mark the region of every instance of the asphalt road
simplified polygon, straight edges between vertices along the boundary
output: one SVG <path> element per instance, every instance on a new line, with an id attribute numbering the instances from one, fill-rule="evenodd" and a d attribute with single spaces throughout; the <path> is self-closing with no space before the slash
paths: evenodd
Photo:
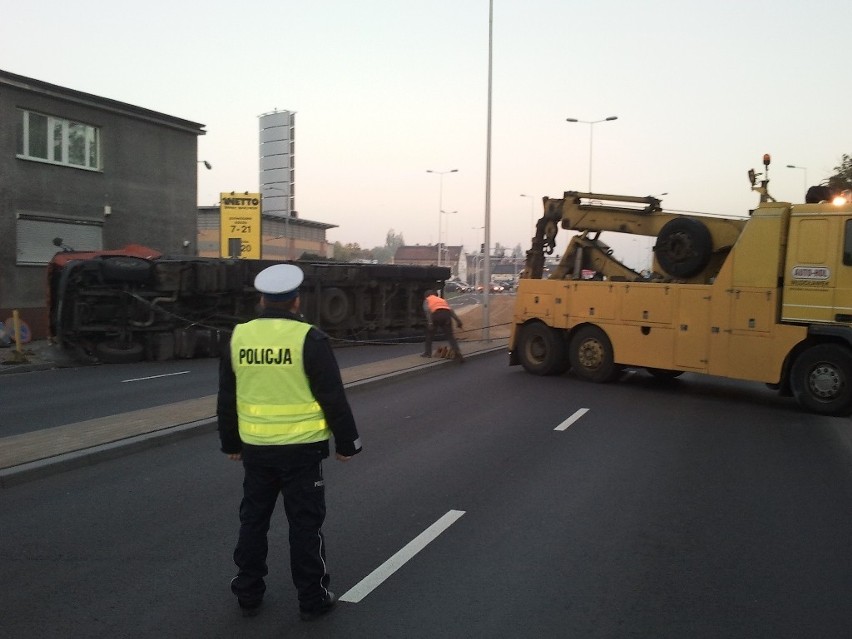
<path id="1" fill-rule="evenodd" d="M 506 365 L 502 352 L 418 376 L 349 392 L 366 451 L 348 463 L 326 462 L 329 513 L 325 528 L 333 591 L 347 598 L 332 615 L 309 625 L 299 621 L 287 567 L 286 530 L 281 512 L 272 525 L 268 602 L 260 617 L 243 620 L 228 589 L 242 469 L 218 452 L 216 435 L 205 435 L 6 489 L 0 500 L 0 578 L 5 587 L 0 602 L 0 637 L 325 637 L 372 638 L 584 637 L 725 638 L 848 637 L 852 622 L 852 463 L 849 420 L 808 415 L 762 387 L 691 376 L 666 385 L 638 373 L 613 386 L 590 385 L 568 377 L 538 378 Z M 410 554 L 392 570 L 385 563 L 405 548 Z"/>
<path id="2" fill-rule="evenodd" d="M 3 409 L 0 413 L 0 437 L 4 437 L 91 419 L 216 394 L 218 381 L 218 358 L 87 366 L 23 373 L 2 376 Z M 335 348 L 335 354 L 341 368 L 421 352 L 422 343 L 378 345 Z"/>

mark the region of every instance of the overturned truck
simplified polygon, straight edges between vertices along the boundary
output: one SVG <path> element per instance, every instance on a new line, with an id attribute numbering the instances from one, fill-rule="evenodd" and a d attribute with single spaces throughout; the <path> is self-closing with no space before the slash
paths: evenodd
<path id="1" fill-rule="evenodd" d="M 256 317 L 258 295 L 253 287 L 254 276 L 274 261 L 215 258 L 169 257 L 142 245 L 129 245 L 120 250 L 92 252 L 64 251 L 56 254 L 48 268 L 50 331 L 53 340 L 76 353 L 78 357 L 110 363 L 215 356 L 235 324 Z M 301 310 L 306 319 L 333 337 L 348 342 L 398 340 L 424 334 L 425 322 L 421 306 L 425 289 L 441 289 L 451 270 L 443 267 L 295 261 L 306 274 L 301 290 Z"/>

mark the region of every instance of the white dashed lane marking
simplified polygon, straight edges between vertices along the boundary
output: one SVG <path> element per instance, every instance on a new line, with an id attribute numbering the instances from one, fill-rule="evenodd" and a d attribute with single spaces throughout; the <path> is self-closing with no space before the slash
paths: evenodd
<path id="1" fill-rule="evenodd" d="M 442 533 L 465 513 L 465 511 L 451 510 L 444 515 L 353 587 L 340 597 L 340 601 L 358 603 Z"/>
<path id="2" fill-rule="evenodd" d="M 564 431 L 578 420 L 590 410 L 587 408 L 582 408 L 577 410 L 573 415 L 558 425 L 554 430 L 559 431 Z"/>
<path id="3" fill-rule="evenodd" d="M 180 375 L 187 374 L 190 372 L 188 370 L 179 372 L 164 374 L 150 376 L 138 378 L 134 378 L 122 380 L 121 383 L 135 382 L 138 381 L 144 381 L 161 378 Z"/>

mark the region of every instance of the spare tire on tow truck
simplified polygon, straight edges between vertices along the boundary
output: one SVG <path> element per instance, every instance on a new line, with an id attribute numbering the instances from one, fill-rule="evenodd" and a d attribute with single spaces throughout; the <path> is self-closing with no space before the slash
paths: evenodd
<path id="1" fill-rule="evenodd" d="M 671 220 L 663 225 L 657 237 L 654 253 L 661 268 L 673 278 L 688 278 L 697 274 L 709 263 L 713 250 L 712 236 L 705 224 L 694 218 L 683 217 Z"/>

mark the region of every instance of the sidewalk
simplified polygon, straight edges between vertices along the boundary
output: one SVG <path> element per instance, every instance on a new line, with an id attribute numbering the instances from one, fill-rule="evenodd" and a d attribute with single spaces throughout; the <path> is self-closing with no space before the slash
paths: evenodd
<path id="1" fill-rule="evenodd" d="M 216 430 L 215 413 L 216 395 L 74 423 L 0 439 L 0 487 L 4 488 L 36 478 L 128 454 L 133 451 L 164 444 L 202 432 L 211 432 Z M 384 380 L 421 373 L 437 366 L 460 366 L 455 361 L 444 359 L 426 359 L 414 354 L 342 369 L 341 373 L 346 388 L 378 383 Z M 22 349 L 29 362 L 3 365 L 0 372 L 24 372 L 74 365 L 59 348 L 45 343 L 35 342 Z M 508 339 L 498 338 L 487 341 L 464 341 L 462 347 L 466 358 L 506 349 Z M 6 360 L 5 354 L 0 354 L 0 360 Z"/>
<path id="2" fill-rule="evenodd" d="M 74 360 L 70 353 L 46 340 L 38 340 L 26 344 L 22 344 L 19 352 L 13 343 L 11 347 L 0 348 L 0 374 L 25 372 L 57 368 L 74 367 L 84 365 Z"/>

